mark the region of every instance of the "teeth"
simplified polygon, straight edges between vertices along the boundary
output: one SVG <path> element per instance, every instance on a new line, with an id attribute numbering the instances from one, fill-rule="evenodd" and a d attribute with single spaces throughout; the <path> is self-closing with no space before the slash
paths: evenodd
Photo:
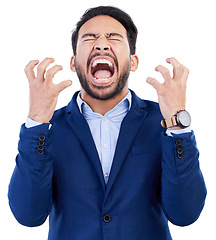
<path id="1" fill-rule="evenodd" d="M 102 78 L 104 79 L 100 78 L 96 79 L 98 78 L 93 78 L 96 80 L 103 81 L 107 81 L 111 79 L 112 78 Z"/>
<path id="2" fill-rule="evenodd" d="M 93 68 L 97 66 L 97 64 L 108 64 L 110 68 L 111 67 L 114 65 L 108 60 L 104 59 L 98 59 L 94 61 L 92 65 Z"/>

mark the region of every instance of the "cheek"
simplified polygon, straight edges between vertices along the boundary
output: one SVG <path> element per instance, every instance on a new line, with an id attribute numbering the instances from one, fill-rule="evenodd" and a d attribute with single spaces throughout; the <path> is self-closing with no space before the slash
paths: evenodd
<path id="1" fill-rule="evenodd" d="M 77 47 L 77 50 L 76 55 L 77 63 L 78 63 L 84 66 L 86 66 L 87 61 L 90 53 L 91 52 L 88 46 L 84 45 L 82 45 L 82 48 L 79 44 Z"/>
<path id="2" fill-rule="evenodd" d="M 125 70 L 125 68 L 130 68 L 131 64 L 131 60 L 130 55 L 125 54 L 121 54 L 123 55 L 120 55 L 119 62 L 119 67 L 120 71 Z"/>
<path id="3" fill-rule="evenodd" d="M 119 65 L 123 65 L 121 64 L 125 65 L 126 62 L 130 61 L 130 50 L 128 46 L 126 45 L 122 46 L 116 47 L 114 53 L 117 57 L 119 64 Z"/>
<path id="4" fill-rule="evenodd" d="M 78 67 L 84 74 L 87 70 L 86 71 L 86 66 L 87 64 L 85 59 L 84 61 L 85 57 L 82 55 L 77 55 L 75 61 L 75 66 L 76 70 Z"/>

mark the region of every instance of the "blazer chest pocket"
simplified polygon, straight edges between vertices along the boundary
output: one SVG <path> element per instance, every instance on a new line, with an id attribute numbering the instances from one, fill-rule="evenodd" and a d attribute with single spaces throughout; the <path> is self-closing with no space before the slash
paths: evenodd
<path id="1" fill-rule="evenodd" d="M 161 142 L 149 142 L 146 144 L 140 144 L 132 146 L 132 154 L 135 155 L 139 155 L 148 154 L 157 153 L 162 151 L 161 146 Z"/>

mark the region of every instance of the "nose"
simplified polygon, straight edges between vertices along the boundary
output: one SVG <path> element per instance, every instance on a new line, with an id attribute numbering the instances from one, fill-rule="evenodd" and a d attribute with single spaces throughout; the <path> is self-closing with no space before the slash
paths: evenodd
<path id="1" fill-rule="evenodd" d="M 108 46 L 103 46 L 105 47 L 99 46 L 95 46 L 95 49 L 99 51 L 102 50 L 106 51 L 110 49 Z"/>
<path id="2" fill-rule="evenodd" d="M 98 51 L 106 51 L 110 50 L 110 46 L 105 36 L 103 38 L 102 36 L 98 38 L 95 44 L 94 49 Z"/>

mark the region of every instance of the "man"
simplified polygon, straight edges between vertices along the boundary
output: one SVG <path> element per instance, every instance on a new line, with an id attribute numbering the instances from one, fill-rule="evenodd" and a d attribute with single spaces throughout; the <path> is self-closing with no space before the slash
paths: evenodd
<path id="1" fill-rule="evenodd" d="M 70 79 L 55 85 L 51 82 L 55 74 L 63 68 L 57 64 L 46 72 L 47 67 L 55 60 L 48 57 L 38 65 L 39 61 L 31 61 L 25 69 L 30 87 L 30 108 L 27 122 L 21 128 L 16 166 L 9 187 L 9 203 L 15 217 L 22 224 L 31 227 L 41 225 L 49 215 L 49 240 L 163 240 L 172 239 L 168 227 L 168 220 L 177 225 L 184 226 L 191 224 L 198 218 L 203 208 L 206 195 L 206 190 L 198 160 L 199 155 L 193 132 L 190 128 L 190 116 L 185 110 L 185 95 L 188 70 L 174 58 L 166 59 L 173 67 L 173 79 L 167 69 L 161 65 L 156 68 L 164 78 L 165 82 L 161 85 L 156 79 L 148 78 L 147 82 L 157 89 L 159 104 L 139 99 L 133 91 L 128 89 L 128 79 L 130 71 L 136 71 L 139 62 L 135 50 L 137 30 L 130 17 L 119 9 L 112 7 L 99 7 L 88 10 L 82 17 L 72 35 L 72 42 L 74 55 L 71 59 L 71 69 L 78 74 L 81 85 L 81 91 L 75 94 L 68 106 L 54 112 L 58 96 L 61 91 L 71 85 Z M 37 78 L 33 70 L 37 66 Z"/>

